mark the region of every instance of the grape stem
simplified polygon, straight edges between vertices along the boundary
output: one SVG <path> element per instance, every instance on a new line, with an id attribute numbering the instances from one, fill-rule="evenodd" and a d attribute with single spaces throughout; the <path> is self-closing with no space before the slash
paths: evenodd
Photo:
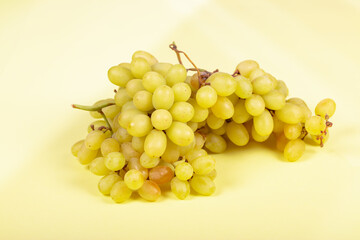
<path id="1" fill-rule="evenodd" d="M 72 106 L 73 108 L 88 111 L 96 111 L 100 113 L 107 124 L 111 133 L 113 133 L 112 128 L 109 122 L 102 109 L 109 106 L 114 105 L 116 104 L 114 103 L 106 103 L 96 106 L 88 106 L 76 104 L 72 104 Z"/>

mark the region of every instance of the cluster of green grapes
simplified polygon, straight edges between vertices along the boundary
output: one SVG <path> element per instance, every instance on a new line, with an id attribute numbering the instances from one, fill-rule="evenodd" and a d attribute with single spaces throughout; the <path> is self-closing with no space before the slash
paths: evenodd
<path id="1" fill-rule="evenodd" d="M 238 64 L 233 75 L 217 71 L 211 72 L 196 68 L 186 69 L 181 62 L 181 52 L 191 61 L 186 54 L 180 51 L 173 44 L 172 48 L 177 54 L 180 64 L 174 64 L 158 62 L 154 56 L 144 51 L 138 51 L 133 54 L 131 63 L 122 63 L 109 69 L 108 76 L 110 82 L 118 86 L 114 98 L 101 100 L 90 106 L 74 105 L 72 107 L 89 111 L 93 118 L 104 118 L 93 122 L 89 125 L 87 137 L 72 146 L 72 154 L 93 173 L 102 177 L 98 185 L 99 191 L 105 195 L 110 195 L 115 202 L 125 202 L 135 190 L 141 197 L 149 201 L 156 201 L 161 195 L 161 189 L 170 188 L 177 198 L 184 199 L 190 194 L 190 188 L 202 195 L 212 195 L 216 189 L 214 181 L 216 176 L 215 159 L 206 152 L 220 153 L 225 151 L 229 141 L 238 146 L 244 146 L 250 141 L 250 135 L 256 142 L 265 142 L 271 134 L 275 134 L 277 148 L 284 152 L 285 160 L 296 161 L 303 155 L 305 148 L 304 138 L 309 134 L 315 142 L 322 146 L 329 136 L 328 129 L 332 124 L 328 121 L 335 111 L 335 102 L 330 99 L 324 99 L 316 107 L 314 116 L 304 101 L 299 98 L 288 98 L 288 89 L 285 83 L 277 79 L 259 67 L 258 63 L 252 60 L 247 60 Z M 195 74 L 188 73 L 196 70 Z"/>

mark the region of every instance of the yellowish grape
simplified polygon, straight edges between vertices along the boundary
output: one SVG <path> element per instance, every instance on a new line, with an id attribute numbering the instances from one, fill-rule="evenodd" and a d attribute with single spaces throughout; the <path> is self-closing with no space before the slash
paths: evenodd
<path id="1" fill-rule="evenodd" d="M 71 147 L 71 151 L 73 155 L 73 156 L 77 157 L 77 155 L 81 148 L 84 143 L 84 140 L 81 140 L 79 141 L 72 145 L 74 146 Z"/>
<path id="2" fill-rule="evenodd" d="M 278 119 L 283 122 L 286 123 L 290 124 L 294 124 L 298 123 L 303 119 L 304 115 L 302 109 L 297 105 L 290 103 L 286 103 L 283 108 L 280 109 L 275 111 L 275 113 Z"/>
<path id="3" fill-rule="evenodd" d="M 156 201 L 161 195 L 161 190 L 159 186 L 153 181 L 149 180 L 146 180 L 142 186 L 138 191 L 139 195 L 144 199 L 148 201 Z"/>
<path id="4" fill-rule="evenodd" d="M 191 178 L 193 174 L 193 166 L 186 162 L 184 162 L 179 164 L 175 167 L 175 174 L 178 179 L 185 181 Z"/>
<path id="5" fill-rule="evenodd" d="M 147 72 L 151 71 L 151 66 L 146 59 L 145 59 L 141 57 L 139 58 L 133 58 L 131 62 L 130 68 L 132 75 L 136 78 L 137 78 L 141 79 Z"/>
<path id="6" fill-rule="evenodd" d="M 210 83 L 211 87 L 216 90 L 217 94 L 220 96 L 228 96 L 234 93 L 237 87 L 237 83 L 235 79 L 229 74 L 221 72 L 217 72 L 213 74 L 205 81 L 208 83 Z"/>
<path id="7" fill-rule="evenodd" d="M 210 86 L 203 86 L 197 91 L 196 96 L 196 101 L 200 107 L 201 106 L 203 108 L 209 108 L 213 106 L 216 103 L 217 99 L 217 92 Z"/>
<path id="8" fill-rule="evenodd" d="M 231 142 L 238 146 L 242 146 L 246 145 L 249 141 L 249 134 L 247 130 L 244 126 L 243 124 L 238 124 L 234 122 L 231 122 L 227 124 L 226 133 Z"/>
<path id="9" fill-rule="evenodd" d="M 187 72 L 184 66 L 180 64 L 176 64 L 172 66 L 171 66 L 167 73 L 165 77 L 167 85 L 171 87 L 177 83 L 184 82 L 185 82 L 187 76 Z"/>
<path id="10" fill-rule="evenodd" d="M 174 121 L 170 127 L 166 131 L 166 133 L 170 140 L 176 144 L 180 146 L 185 146 L 191 143 L 194 139 L 194 133 L 190 127 L 186 124 L 181 122 Z"/>
<path id="11" fill-rule="evenodd" d="M 219 118 L 224 119 L 228 119 L 232 117 L 234 113 L 234 107 L 231 101 L 226 97 L 219 96 L 214 106 L 211 107 L 211 110 L 214 115 Z"/>
<path id="12" fill-rule="evenodd" d="M 253 92 L 253 87 L 251 81 L 247 78 L 242 75 L 238 75 L 240 76 L 236 76 L 235 79 L 237 82 L 237 87 L 235 93 L 238 97 L 245 99 L 251 96 Z"/>
<path id="13" fill-rule="evenodd" d="M 253 125 L 257 133 L 262 136 L 266 136 L 270 135 L 273 130 L 274 125 L 272 116 L 268 110 L 264 110 L 262 114 L 258 116 L 255 116 L 253 120 Z"/>
<path id="14" fill-rule="evenodd" d="M 186 101 L 190 98 L 191 94 L 191 90 L 190 85 L 184 82 L 180 82 L 173 85 L 172 88 L 174 92 L 174 100 L 175 102 L 182 101 Z"/>
<path id="15" fill-rule="evenodd" d="M 211 195 L 215 192 L 216 188 L 215 184 L 210 177 L 206 176 L 203 176 L 195 174 L 191 180 L 190 181 L 190 186 L 198 193 L 202 195 L 206 195 L 207 196 Z"/>
<path id="16" fill-rule="evenodd" d="M 144 150 L 147 155 L 152 158 L 159 157 L 164 153 L 166 148 L 167 142 L 166 136 L 164 132 L 159 130 L 153 130 L 146 136 L 144 144 Z"/>
<path id="17" fill-rule="evenodd" d="M 305 142 L 299 139 L 294 139 L 296 140 L 290 140 L 286 145 L 284 149 L 284 155 L 285 159 L 291 162 L 297 161 L 303 154 L 305 150 Z"/>
<path id="18" fill-rule="evenodd" d="M 234 113 L 232 117 L 232 120 L 237 123 L 243 123 L 251 119 L 252 117 L 247 111 L 245 107 L 245 100 L 241 99 L 239 99 L 239 100 L 235 106 L 234 107 Z"/>
<path id="19" fill-rule="evenodd" d="M 117 171 L 121 169 L 125 166 L 125 158 L 123 154 L 119 152 L 110 152 L 104 159 L 104 163 L 107 168 L 113 171 Z"/>
<path id="20" fill-rule="evenodd" d="M 141 50 L 134 52 L 134 54 L 132 55 L 132 59 L 141 58 L 145 59 L 150 65 L 154 65 L 154 64 L 158 63 L 158 60 L 151 54 L 145 51 L 142 51 Z"/>
<path id="21" fill-rule="evenodd" d="M 329 118 L 332 117 L 335 112 L 336 108 L 336 104 L 335 101 L 329 98 L 325 98 L 327 99 L 324 99 L 318 103 L 315 109 L 315 114 L 320 116 L 325 119 L 326 114 Z"/>
<path id="22" fill-rule="evenodd" d="M 190 121 L 194 116 L 195 111 L 194 110 L 193 106 L 190 103 L 186 102 L 175 102 L 169 111 L 171 114 L 174 121 L 178 121 L 183 122 L 185 123 Z"/>
<path id="23" fill-rule="evenodd" d="M 135 94 L 133 98 L 133 102 L 135 106 L 138 110 L 143 111 L 145 112 L 150 111 L 153 109 L 152 98 L 152 94 L 149 92 L 145 90 L 141 90 L 136 93 Z"/>
<path id="24" fill-rule="evenodd" d="M 112 188 L 115 183 L 121 180 L 121 177 L 116 173 L 111 173 L 101 178 L 98 184 L 98 188 L 101 193 L 105 195 L 109 195 Z"/>
<path id="25" fill-rule="evenodd" d="M 174 92 L 171 87 L 170 87 L 166 85 L 163 85 L 156 88 L 153 94 L 152 101 L 153 105 L 155 108 L 156 109 L 163 109 L 168 110 L 173 105 L 174 101 Z"/>
<path id="26" fill-rule="evenodd" d="M 205 147 L 212 152 L 216 153 L 220 153 L 225 151 L 227 147 L 227 144 L 224 138 L 219 135 L 212 133 L 210 133 L 206 135 Z"/>
<path id="27" fill-rule="evenodd" d="M 139 114 L 133 117 L 129 123 L 127 130 L 132 136 L 139 137 L 143 137 L 147 135 L 153 128 L 150 118 L 147 115 Z"/>
<path id="28" fill-rule="evenodd" d="M 259 68 L 259 64 L 256 61 L 252 60 L 244 60 L 238 64 L 236 68 L 240 73 L 242 76 L 249 77 L 252 71 L 255 69 Z"/>
<path id="29" fill-rule="evenodd" d="M 166 84 L 166 81 L 164 77 L 159 73 L 152 71 L 148 71 L 143 77 L 142 83 L 144 88 L 148 91 L 148 92 L 153 93 L 157 87 L 161 86 Z"/>
<path id="30" fill-rule="evenodd" d="M 150 67 L 152 68 L 152 71 L 154 71 L 160 74 L 164 77 L 165 77 L 170 68 L 173 66 L 171 63 L 167 63 L 159 62 L 161 63 L 156 63 Z"/>
<path id="31" fill-rule="evenodd" d="M 245 106 L 246 110 L 250 115 L 254 116 L 258 116 L 263 113 L 263 112 L 265 109 L 265 103 L 262 97 L 258 95 L 254 94 L 253 94 L 245 100 Z"/>
<path id="32" fill-rule="evenodd" d="M 188 181 L 183 181 L 177 178 L 177 177 L 173 177 L 171 181 L 171 190 L 178 199 L 184 200 L 190 193 L 190 185 Z"/>
<path id="33" fill-rule="evenodd" d="M 135 169 L 131 169 L 125 174 L 124 179 L 124 181 L 127 187 L 132 190 L 137 190 L 143 186 L 145 180 L 143 174 L 139 171 Z"/>
<path id="34" fill-rule="evenodd" d="M 157 109 L 159 110 L 155 110 L 151 115 L 151 122 L 154 127 L 155 128 L 159 130 L 164 130 L 170 127 L 173 121 L 173 119 L 172 115 L 168 110 L 162 109 Z"/>
<path id="35" fill-rule="evenodd" d="M 322 131 L 324 131 L 326 127 L 326 123 L 325 119 L 319 116 L 312 116 L 311 118 L 307 119 L 307 121 L 305 123 L 305 128 L 308 133 L 312 135 L 320 135 Z"/>
<path id="36" fill-rule="evenodd" d="M 106 175 L 110 173 L 110 170 L 105 166 L 104 162 L 104 158 L 102 157 L 98 157 L 93 160 L 92 161 L 89 165 L 89 170 L 96 175 L 102 176 Z"/>
<path id="37" fill-rule="evenodd" d="M 111 198 L 117 203 L 121 203 L 127 200 L 131 197 L 132 192 L 127 186 L 124 181 L 120 180 L 113 184 L 110 193 Z"/>
<path id="38" fill-rule="evenodd" d="M 129 80 L 133 79 L 133 76 L 130 70 L 120 66 L 112 66 L 108 71 L 108 77 L 111 83 L 112 83 L 118 86 L 125 87 L 125 86 Z"/>
<path id="39" fill-rule="evenodd" d="M 145 90 L 144 86 L 143 88 L 142 80 L 140 79 L 133 79 L 129 81 L 126 86 L 126 91 L 128 95 L 132 98 L 138 91 Z"/>
<path id="40" fill-rule="evenodd" d="M 105 156 L 110 153 L 113 152 L 119 152 L 120 150 L 120 145 L 118 141 L 116 139 L 112 138 L 108 138 L 104 140 L 101 145 L 101 152 L 103 156 Z"/>

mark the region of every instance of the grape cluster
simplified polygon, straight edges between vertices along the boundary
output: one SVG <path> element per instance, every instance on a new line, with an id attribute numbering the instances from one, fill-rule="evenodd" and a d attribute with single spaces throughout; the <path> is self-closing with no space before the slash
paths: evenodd
<path id="1" fill-rule="evenodd" d="M 289 161 L 296 161 L 302 156 L 305 150 L 304 138 L 309 134 L 314 142 L 322 146 L 329 139 L 328 128 L 333 125 L 328 119 L 334 114 L 336 106 L 332 99 L 324 99 L 315 107 L 315 116 L 301 98 L 288 98 L 288 89 L 285 83 L 261 69 L 256 61 L 246 60 L 238 64 L 233 74 L 216 71 L 211 72 L 198 68 L 184 52 L 178 50 L 174 43 L 169 47 L 176 52 L 180 64 L 161 63 L 152 55 L 144 51 L 135 52 L 130 63 L 124 63 L 111 67 L 108 72 L 109 81 L 118 86 L 113 98 L 100 100 L 91 106 L 73 105 L 74 108 L 90 111 L 91 116 L 97 119 L 88 126 L 88 134 L 86 138 L 74 144 L 71 150 L 81 164 L 88 165 L 89 170 L 96 175 L 103 176 L 100 180 L 98 186 L 100 192 L 111 197 L 117 203 L 126 201 L 135 192 L 148 201 L 156 201 L 161 195 L 161 191 L 168 186 L 178 199 L 185 199 L 190 193 L 190 188 L 202 195 L 212 195 L 216 189 L 214 181 L 216 174 L 214 157 L 206 152 L 220 153 L 225 151 L 229 141 L 238 146 L 245 146 L 251 138 L 258 142 L 264 142 L 274 133 L 278 150 L 283 151 L 285 159 Z M 180 54 L 185 55 L 195 68 L 186 69 L 181 60 Z"/>

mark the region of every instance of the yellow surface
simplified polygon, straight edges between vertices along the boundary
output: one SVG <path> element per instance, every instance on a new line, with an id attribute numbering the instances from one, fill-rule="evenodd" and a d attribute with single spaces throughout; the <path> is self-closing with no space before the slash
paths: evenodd
<path id="1" fill-rule="evenodd" d="M 0 3 L 0 45 L 1 113 L 0 222 L 0 239 L 247 239 L 322 240 L 337 239 L 360 240 L 360 130 L 359 124 L 360 82 L 360 4 L 357 0 L 308 1 L 264 0 L 246 1 L 222 0 L 215 1 L 201 0 L 169 1 L 163 0 L 141 1 L 2 1 Z M 118 205 L 97 191 L 98 178 L 87 171 L 70 154 L 70 145 L 85 135 L 87 125 L 91 120 L 88 114 L 70 108 L 71 103 L 89 104 L 102 97 L 112 96 L 113 86 L 106 80 L 106 71 L 112 65 L 129 60 L 133 51 L 143 49 L 152 52 L 162 61 L 177 62 L 167 46 L 173 39 L 200 67 L 231 72 L 239 61 L 249 58 L 256 59 L 264 69 L 288 84 L 291 96 L 303 97 L 312 109 L 321 98 L 332 97 L 337 101 L 337 111 L 333 119 L 334 124 L 329 141 L 323 149 L 308 144 L 304 157 L 297 163 L 286 163 L 271 144 L 251 144 L 244 148 L 231 148 L 224 154 L 216 155 L 218 175 L 216 194 L 210 197 L 191 196 L 185 201 L 176 200 L 172 193 L 167 193 L 156 203 L 148 203 L 139 199 Z"/>

